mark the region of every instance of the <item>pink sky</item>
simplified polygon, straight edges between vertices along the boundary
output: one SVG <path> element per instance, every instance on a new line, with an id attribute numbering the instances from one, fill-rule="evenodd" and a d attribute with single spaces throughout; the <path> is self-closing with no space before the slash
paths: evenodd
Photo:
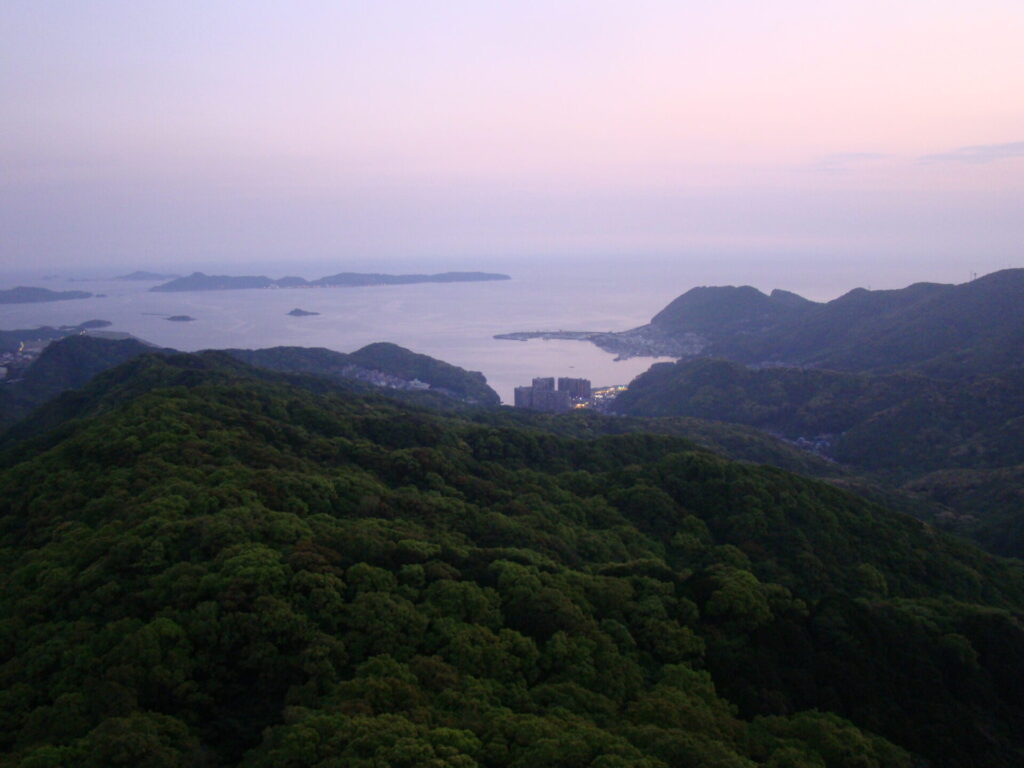
<path id="1" fill-rule="evenodd" d="M 1019 258 L 1024 234 L 1024 4 L 1017 0 L 861 2 L 461 2 L 61 2 L 6 0 L 0 7 L 0 266 L 28 259 L 132 262 L 142 252 L 163 263 L 210 254 L 226 259 L 363 254 L 388 255 L 683 252 L 701 248 L 792 249 L 811 252 L 988 253 L 998 262 Z"/>

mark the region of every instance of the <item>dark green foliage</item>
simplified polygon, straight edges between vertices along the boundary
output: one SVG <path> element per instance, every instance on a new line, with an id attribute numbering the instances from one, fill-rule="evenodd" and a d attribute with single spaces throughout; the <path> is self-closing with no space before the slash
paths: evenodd
<path id="1" fill-rule="evenodd" d="M 846 371 L 889 372 L 911 369 L 934 377 L 951 378 L 995 373 L 1020 365 L 1024 344 L 1024 269 L 1008 269 L 959 285 L 919 283 L 900 290 L 871 291 L 859 288 L 822 305 L 777 290 L 770 297 L 748 286 L 695 288 L 675 300 L 651 320 L 652 331 L 672 339 L 695 333 L 705 341 L 703 353 L 747 363 L 799 364 Z"/>
<path id="2" fill-rule="evenodd" d="M 703 359 L 673 364 L 657 364 L 632 382 L 629 389 L 616 399 L 615 409 L 634 416 L 685 416 L 745 424 L 795 439 L 825 436 L 829 444 L 820 450 L 840 462 L 871 470 L 888 469 L 905 477 L 945 467 L 992 467 L 1024 462 L 1024 443 L 1019 439 L 1024 417 L 1024 368 L 996 376 L 964 382 L 941 381 L 913 375 L 878 376 L 811 369 L 783 368 L 752 369 L 722 360 Z"/>
<path id="3" fill-rule="evenodd" d="M 378 371 L 405 381 L 416 379 L 430 385 L 433 390 L 470 403 L 495 406 L 500 405 L 500 398 L 487 384 L 484 376 L 389 343 L 375 343 L 349 354 L 323 349 L 292 347 L 280 347 L 257 350 L 226 350 L 229 354 L 251 365 L 277 371 L 313 374 L 340 380 L 353 379 L 361 372 Z"/>
<path id="4" fill-rule="evenodd" d="M 937 766 L 1017 766 L 1022 760 L 1024 645 L 1022 568 L 827 485 L 775 470 L 731 463 L 670 435 L 622 434 L 579 439 L 523 428 L 487 412 L 448 417 L 373 397 L 298 388 L 219 354 L 138 357 L 57 403 L 69 422 L 9 449 L 0 478 L 0 765 L 507 766 L 912 766 L 918 754 Z"/>
<path id="5" fill-rule="evenodd" d="M 50 344 L 27 369 L 20 380 L 4 387 L 9 402 L 0 413 L 0 431 L 24 416 L 36 407 L 48 401 L 63 391 L 83 386 L 95 375 L 143 353 L 155 351 L 153 347 L 134 339 L 114 340 L 74 334 Z"/>
<path id="6" fill-rule="evenodd" d="M 224 350 L 228 354 L 250 365 L 282 372 L 313 375 L 343 383 L 350 388 L 370 388 L 370 384 L 361 383 L 356 376 L 376 371 L 407 381 L 416 378 L 431 385 L 431 393 L 394 393 L 400 397 L 413 397 L 426 405 L 449 406 L 444 401 L 449 398 L 479 405 L 498 405 L 501 399 L 487 384 L 482 374 L 468 371 L 391 344 L 372 344 L 350 355 L 323 349 L 281 347 L 259 350 Z M 95 375 L 144 353 L 156 351 L 154 347 L 134 339 L 113 340 L 75 334 L 49 345 L 28 368 L 19 382 L 0 388 L 0 431 L 23 418 L 35 408 L 65 391 L 83 386 Z M 42 423 L 48 427 L 67 416 L 61 413 L 56 419 L 42 415 Z M 316 386 L 307 380 L 303 385 L 326 387 L 325 381 Z M 174 350 L 161 350 L 170 355 Z"/>
<path id="7" fill-rule="evenodd" d="M 414 353 L 395 344 L 380 342 L 368 345 L 352 353 L 350 357 L 353 362 L 365 368 L 380 370 L 407 380 L 416 379 L 429 383 L 434 387 L 455 393 L 468 401 L 484 405 L 498 405 L 501 399 L 487 386 L 485 377 L 478 372 L 471 372 L 427 356 Z"/>
<path id="8" fill-rule="evenodd" d="M 704 359 L 656 365 L 637 378 L 615 402 L 616 408 L 629 415 L 653 417 L 686 416 L 757 427 L 796 442 L 845 465 L 848 471 L 864 474 L 871 485 L 889 487 L 885 497 L 912 513 L 972 537 L 997 553 L 1024 556 L 1024 511 L 1021 473 L 1014 469 L 1024 462 L 1024 369 L 1012 369 L 997 375 L 957 381 L 939 380 L 911 374 L 872 375 L 811 369 L 783 368 L 750 369 L 724 360 Z M 876 488 L 858 488 L 867 495 L 882 498 Z M 798 471 L 827 477 L 811 465 Z M 922 505 L 907 504 L 907 495 L 924 501 Z M 792 468 L 765 454 L 766 462 Z M 898 489 L 905 495 L 902 501 L 892 492 Z"/>
<path id="9" fill-rule="evenodd" d="M 812 302 L 794 303 L 791 298 L 796 294 L 775 294 L 768 296 L 750 286 L 737 287 L 722 286 L 694 288 L 676 299 L 652 318 L 651 326 L 665 333 L 676 335 L 682 333 L 700 333 L 726 337 L 731 334 L 758 332 L 770 327 L 812 307 Z"/>
<path id="10" fill-rule="evenodd" d="M 906 492 L 942 505 L 938 522 L 948 528 L 973 538 L 989 551 L 1008 556 L 1024 557 L 1024 464 L 992 469 L 952 469 L 935 472 L 908 481 L 903 487 Z"/>

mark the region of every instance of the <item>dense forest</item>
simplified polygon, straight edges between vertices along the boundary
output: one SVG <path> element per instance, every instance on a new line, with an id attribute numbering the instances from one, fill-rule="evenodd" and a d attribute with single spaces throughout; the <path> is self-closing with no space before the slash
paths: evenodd
<path id="1" fill-rule="evenodd" d="M 564 435 L 551 430 L 558 419 L 508 416 L 459 404 L 442 411 L 348 389 L 324 379 L 256 370 L 223 353 L 137 356 L 38 411 L 5 442 L 0 465 L 0 765 L 29 766 L 631 766 L 1017 766 L 1024 758 L 1024 567 L 829 485 L 772 468 L 732 462 L 671 434 L 611 433 L 606 421 L 568 418 Z"/>
<path id="2" fill-rule="evenodd" d="M 825 304 L 808 301 L 792 293 L 777 290 L 767 295 L 750 286 L 696 287 L 676 299 L 653 317 L 646 330 L 668 341 L 690 338 L 702 354 L 757 365 L 769 364 L 879 373 L 912 371 L 937 378 L 953 379 L 996 373 L 1021 364 L 1024 342 L 1024 269 L 1007 269 L 958 285 L 919 283 L 897 290 L 867 290 L 859 287 Z"/>
<path id="3" fill-rule="evenodd" d="M 996 553 L 1024 557 L 1024 440 L 1024 368 L 1013 368 L 991 375 L 955 380 L 939 380 L 911 373 L 877 375 L 804 368 L 750 368 L 724 360 L 698 359 L 654 366 L 636 379 L 615 402 L 616 411 L 636 417 L 688 417 L 756 427 L 841 464 L 849 472 L 874 485 L 883 486 L 921 501 L 920 515 L 974 539 Z"/>
<path id="4" fill-rule="evenodd" d="M 989 468 L 1024 462 L 1024 443 L 1018 438 L 1024 425 L 1024 368 L 1012 369 L 997 375 L 953 382 L 909 374 L 872 375 L 799 368 L 749 368 L 722 360 L 700 359 L 673 364 L 659 363 L 640 376 L 616 399 L 615 409 L 633 416 L 687 416 L 744 424 L 792 438 L 821 439 L 822 451 L 837 461 L 872 470 L 885 470 L 893 477 L 910 477 L 941 468 Z"/>
<path id="5" fill-rule="evenodd" d="M 694 288 L 670 303 L 642 330 L 647 338 L 686 341 L 691 352 L 675 364 L 657 364 L 634 380 L 613 406 L 616 412 L 642 418 L 683 417 L 757 428 L 834 462 L 847 487 L 878 496 L 944 528 L 970 537 L 997 554 L 1024 556 L 1024 371 L 1024 269 L 1007 269 L 958 285 L 919 283 L 900 290 L 854 290 L 828 303 L 814 303 L 778 289 L 767 295 L 750 286 Z"/>
<path id="6" fill-rule="evenodd" d="M 416 378 L 429 386 L 431 391 L 422 398 L 441 405 L 450 399 L 472 404 L 497 406 L 501 401 L 482 375 L 388 343 L 375 343 L 349 354 L 318 348 L 280 347 L 256 350 L 229 349 L 224 352 L 241 361 L 260 368 L 296 374 L 315 374 L 356 389 L 366 389 L 375 375 L 382 374 L 392 385 L 403 386 Z M 155 351 L 154 347 L 134 339 L 108 339 L 76 334 L 50 344 L 16 381 L 0 388 L 0 433 L 60 393 L 83 386 L 95 375 L 144 353 Z"/>
<path id="7" fill-rule="evenodd" d="M 499 395 L 487 385 L 485 377 L 481 373 L 469 371 L 425 355 L 415 353 L 396 344 L 377 342 L 348 354 L 320 348 L 282 347 L 252 350 L 224 350 L 235 357 L 253 366 L 290 373 L 307 373 L 337 379 L 354 379 L 364 372 L 378 371 L 405 381 L 418 380 L 428 384 L 433 391 L 473 404 L 497 407 L 500 403 Z"/>

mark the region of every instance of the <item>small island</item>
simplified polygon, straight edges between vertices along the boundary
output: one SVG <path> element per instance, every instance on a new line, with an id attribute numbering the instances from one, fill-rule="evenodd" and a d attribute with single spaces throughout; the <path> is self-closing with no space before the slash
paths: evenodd
<path id="1" fill-rule="evenodd" d="M 320 314 L 319 312 L 311 311 L 304 310 L 299 308 L 295 308 L 287 313 L 287 314 L 291 316 L 298 317 L 315 316 Z"/>
<path id="2" fill-rule="evenodd" d="M 300 277 L 290 276 L 274 280 L 266 276 L 243 276 L 207 275 L 198 271 L 188 276 L 171 280 L 148 289 L 155 292 L 174 292 L 208 290 L 270 289 L 332 287 L 356 287 L 426 283 L 475 282 L 483 281 L 510 280 L 510 276 L 505 274 L 477 272 L 449 272 L 434 274 L 411 274 L 395 275 L 376 273 L 340 273 L 310 281 Z"/>
<path id="3" fill-rule="evenodd" d="M 33 303 L 92 298 L 93 294 L 88 292 L 80 291 L 54 291 L 44 288 L 19 286 L 14 288 L 0 291 L 0 304 Z"/>
<path id="4" fill-rule="evenodd" d="M 175 322 L 191 322 L 196 319 L 192 317 L 187 315 L 173 315 L 166 318 L 168 321 Z"/>

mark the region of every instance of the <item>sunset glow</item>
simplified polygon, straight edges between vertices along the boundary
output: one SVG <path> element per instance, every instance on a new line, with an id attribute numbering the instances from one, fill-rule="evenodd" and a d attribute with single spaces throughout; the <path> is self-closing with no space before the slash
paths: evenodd
<path id="1" fill-rule="evenodd" d="M 310 255 L 370 253 L 379 255 L 658 252 L 716 247 L 981 251 L 1003 260 L 1024 242 L 1024 6 L 1011 0 L 826 3 L 797 0 L 773 3 L 606 2 L 274 3 L 47 2 L 11 0 L 1 7 L 0 239 L 5 259 L 44 253 L 56 262 L 82 254 L 116 263 L 141 250 L 165 259 L 184 251 L 230 259 L 280 256 L 298 247 Z"/>

